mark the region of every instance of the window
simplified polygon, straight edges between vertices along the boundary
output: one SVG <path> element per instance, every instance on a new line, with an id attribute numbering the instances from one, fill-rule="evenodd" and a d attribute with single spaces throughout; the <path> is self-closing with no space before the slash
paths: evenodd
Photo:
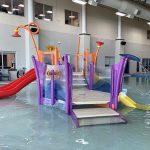
<path id="1" fill-rule="evenodd" d="M 147 30 L 147 39 L 150 39 L 150 30 Z"/>
<path id="2" fill-rule="evenodd" d="M 13 14 L 15 15 L 24 16 L 24 0 L 13 0 Z"/>
<path id="3" fill-rule="evenodd" d="M 0 52 L 0 69 L 10 69 L 11 68 L 16 69 L 15 53 L 16 52 Z"/>
<path id="4" fill-rule="evenodd" d="M 7 13 L 13 15 L 11 14 L 15 15 L 24 16 L 24 0 L 0 0 L 0 12 Z"/>
<path id="5" fill-rule="evenodd" d="M 147 71 L 150 71 L 150 58 L 143 58 L 142 60 L 142 64 L 143 66 L 142 70 L 143 72 L 146 68 Z"/>
<path id="6" fill-rule="evenodd" d="M 68 10 L 65 10 L 65 24 L 66 24 L 74 26 L 79 27 L 79 13 L 77 12 L 72 11 Z"/>
<path id="7" fill-rule="evenodd" d="M 114 64 L 115 61 L 115 57 L 113 56 L 105 56 L 105 67 L 109 67 Z"/>
<path id="8" fill-rule="evenodd" d="M 35 19 L 39 19 L 48 21 L 52 21 L 53 19 L 53 11 L 52 6 L 50 6 L 43 4 L 35 2 L 34 5 L 35 15 Z"/>

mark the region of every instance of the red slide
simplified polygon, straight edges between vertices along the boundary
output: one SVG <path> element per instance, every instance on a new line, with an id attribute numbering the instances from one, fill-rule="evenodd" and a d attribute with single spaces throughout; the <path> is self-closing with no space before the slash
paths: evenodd
<path id="1" fill-rule="evenodd" d="M 0 99 L 11 96 L 15 94 L 21 90 L 23 88 L 36 79 L 35 71 L 36 70 L 32 69 L 31 70 L 24 74 L 23 76 L 8 84 L 0 87 Z"/>

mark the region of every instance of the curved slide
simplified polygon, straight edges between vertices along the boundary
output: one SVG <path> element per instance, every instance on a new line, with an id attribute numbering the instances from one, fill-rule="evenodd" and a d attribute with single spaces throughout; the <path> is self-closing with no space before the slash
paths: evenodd
<path id="1" fill-rule="evenodd" d="M 150 110 L 150 106 L 146 105 L 144 105 L 137 103 L 127 96 L 125 93 L 121 92 L 119 95 L 119 101 L 125 105 L 126 106 L 131 108 L 135 108 L 143 110 Z"/>
<path id="2" fill-rule="evenodd" d="M 36 70 L 32 69 L 31 70 L 24 74 L 23 76 L 8 84 L 0 87 L 0 99 L 11 96 L 17 93 L 18 92 L 30 83 L 36 79 L 35 71 Z"/>

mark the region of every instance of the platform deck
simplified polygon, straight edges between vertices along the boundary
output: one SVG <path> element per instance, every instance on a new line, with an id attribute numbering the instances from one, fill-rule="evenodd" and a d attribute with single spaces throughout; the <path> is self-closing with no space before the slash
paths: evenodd
<path id="1" fill-rule="evenodd" d="M 77 105 L 94 104 L 108 104 L 106 103 L 110 102 L 110 93 L 103 92 L 99 91 L 89 90 L 85 88 L 78 88 L 80 89 L 76 88 L 78 89 L 73 89 L 73 104 Z"/>

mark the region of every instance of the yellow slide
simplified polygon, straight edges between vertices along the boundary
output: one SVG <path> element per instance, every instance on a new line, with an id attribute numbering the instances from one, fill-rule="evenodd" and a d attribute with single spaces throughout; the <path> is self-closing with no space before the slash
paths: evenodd
<path id="1" fill-rule="evenodd" d="M 121 92 L 119 95 L 119 101 L 124 104 L 124 105 L 128 107 L 135 108 L 143 110 L 150 110 L 150 106 L 146 105 L 144 105 L 137 103 L 127 96 L 125 93 Z"/>

